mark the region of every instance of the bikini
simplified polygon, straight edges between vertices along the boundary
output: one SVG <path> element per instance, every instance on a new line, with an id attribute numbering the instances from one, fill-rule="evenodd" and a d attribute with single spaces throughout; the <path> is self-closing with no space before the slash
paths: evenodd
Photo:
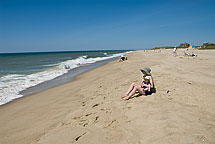
<path id="1" fill-rule="evenodd" d="M 149 85 L 151 83 L 145 83 L 147 82 L 143 81 L 144 84 Z M 145 90 L 148 88 L 145 86 L 141 87 Z"/>

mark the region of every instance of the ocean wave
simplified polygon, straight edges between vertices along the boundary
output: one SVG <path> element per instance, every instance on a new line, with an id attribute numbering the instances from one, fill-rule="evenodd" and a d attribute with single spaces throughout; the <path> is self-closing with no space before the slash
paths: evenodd
<path id="1" fill-rule="evenodd" d="M 48 65 L 44 65 L 42 66 L 50 67 L 57 66 L 59 64 L 46 64 Z"/>
<path id="2" fill-rule="evenodd" d="M 91 64 L 99 61 L 106 60 L 112 58 L 117 57 L 123 54 L 130 53 L 128 52 L 125 53 L 122 53 L 114 54 L 110 56 L 102 57 L 90 58 L 86 55 L 79 57 L 78 58 L 69 60 L 56 64 L 56 66 L 49 69 L 48 70 L 32 74 L 27 75 L 23 75 L 13 74 L 7 75 L 0 78 L 0 105 L 2 105 L 17 98 L 23 97 L 20 94 L 20 92 L 26 89 L 37 85 L 41 83 L 46 81 L 51 80 L 66 73 L 70 70 L 85 64 Z"/>
<path id="3" fill-rule="evenodd" d="M 17 80 L 21 79 L 24 75 L 25 76 L 26 75 L 16 74 L 9 74 L 11 75 L 7 75 L 0 77 L 0 82 L 5 82 Z"/>

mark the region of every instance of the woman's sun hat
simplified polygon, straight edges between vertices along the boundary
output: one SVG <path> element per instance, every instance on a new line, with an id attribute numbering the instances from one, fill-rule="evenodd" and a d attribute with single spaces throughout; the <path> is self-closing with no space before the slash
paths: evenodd
<path id="1" fill-rule="evenodd" d="M 145 68 L 139 70 L 142 72 L 144 72 L 148 75 L 151 75 L 150 71 L 151 73 L 151 69 L 148 67 L 143 67 Z"/>

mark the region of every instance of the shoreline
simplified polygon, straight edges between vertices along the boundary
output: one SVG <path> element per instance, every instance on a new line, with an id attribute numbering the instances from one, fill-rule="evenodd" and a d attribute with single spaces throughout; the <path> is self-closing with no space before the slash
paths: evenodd
<path id="1" fill-rule="evenodd" d="M 87 141 L 89 144 L 100 143 L 201 143 L 204 141 L 208 143 L 214 143 L 215 129 L 214 97 L 215 75 L 213 72 L 215 64 L 214 51 L 197 51 L 198 57 L 194 59 L 188 58 L 172 57 L 172 50 L 163 50 L 159 53 L 152 50 L 145 52 L 140 50 L 128 54 L 128 60 L 124 62 L 120 62 L 113 61 L 97 68 L 92 69 L 75 77 L 73 81 L 59 86 L 18 99 L 0 107 L 0 138 L 0 143 L 18 143 L 22 144 L 29 143 L 36 144 L 79 143 L 83 143 Z M 128 101 L 122 101 L 121 97 L 126 91 L 132 82 L 140 83 L 141 77 L 139 69 L 148 65 L 152 70 L 153 79 L 155 80 L 156 93 L 148 96 L 143 96 L 134 98 Z M 177 52 L 183 54 L 182 49 Z"/>
<path id="2" fill-rule="evenodd" d="M 50 80 L 44 81 L 43 82 L 38 84 L 34 86 L 32 86 L 20 91 L 17 95 L 18 96 L 14 96 L 11 100 L 4 103 L 3 101 L 0 106 L 0 107 L 8 103 L 17 99 L 19 99 L 29 95 L 35 93 L 51 88 L 61 85 L 65 83 L 71 82 L 74 78 L 75 77 L 81 73 L 83 73 L 89 70 L 103 65 L 108 62 L 116 60 L 118 57 L 119 56 L 115 57 L 114 57 L 103 60 L 97 61 L 93 63 L 89 63 L 83 64 L 79 66 L 69 70 L 68 72 L 54 78 Z"/>
<path id="3" fill-rule="evenodd" d="M 29 96 L 34 95 L 41 92 L 58 87 L 71 82 L 77 79 L 76 78 L 76 77 L 87 72 L 96 68 L 98 68 L 104 65 L 110 63 L 108 62 L 116 61 L 114 60 L 118 58 L 111 58 L 111 59 L 99 61 L 95 63 L 91 64 L 87 64 L 73 69 L 69 70 L 69 72 L 62 75 L 51 80 L 46 81 L 39 84 L 35 86 L 31 87 L 28 88 L 20 92 L 19 94 L 23 95 L 23 96 L 12 100 L 4 104 L 0 105 L 0 108 L 5 105 L 9 104 L 17 100 L 22 99 Z M 51 84 L 53 82 L 55 82 L 56 79 L 61 79 L 61 78 L 65 79 L 65 75 L 71 75 L 69 80 L 64 81 L 55 83 L 56 84 Z M 72 72 L 74 71 L 78 71 L 78 72 L 74 73 Z M 52 85 L 50 87 L 50 84 Z M 80 73 L 79 71 L 80 70 Z"/>
<path id="4" fill-rule="evenodd" d="M 65 74 L 48 81 L 43 82 L 35 86 L 27 88 L 27 89 L 20 92 L 23 96 L 12 100 L 4 104 L 0 105 L 0 108 L 8 104 L 15 102 L 17 100 L 19 100 L 32 95 L 35 95 L 44 91 L 46 91 L 50 89 L 55 89 L 53 88 L 59 87 L 72 82 L 79 79 L 77 77 L 81 76 L 81 75 L 86 73 L 94 69 L 104 66 L 109 63 L 117 60 L 118 59 L 116 56 L 115 58 L 111 58 L 106 60 L 99 61 L 92 64 L 86 64 L 82 66 L 72 69 L 67 73 L 65 73 Z M 54 84 L 51 85 L 53 86 L 48 85 L 57 79 L 59 78 L 63 78 L 64 80 L 64 75 L 73 75 L 69 77 L 72 78 L 69 80 Z M 72 72 L 76 70 L 80 72 L 72 73 Z M 45 89 L 44 87 L 45 84 Z"/>
<path id="5" fill-rule="evenodd" d="M 113 58 L 111 58 L 106 60 L 98 61 L 94 63 L 90 64 L 85 64 L 70 70 L 66 73 L 51 80 L 43 82 L 35 86 L 27 88 L 27 89 L 20 92 L 21 96 L 22 94 L 23 96 L 19 98 L 22 98 L 29 95 L 40 92 L 47 90 L 51 88 L 53 88 L 64 84 L 72 82 L 77 76 L 90 70 L 97 68 L 106 64 L 113 61 L 117 60 L 117 57 Z M 16 100 L 15 98 L 14 100 Z"/>

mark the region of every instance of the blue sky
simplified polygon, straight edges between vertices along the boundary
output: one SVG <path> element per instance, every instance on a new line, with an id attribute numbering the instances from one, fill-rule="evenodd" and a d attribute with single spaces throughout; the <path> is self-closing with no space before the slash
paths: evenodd
<path id="1" fill-rule="evenodd" d="M 215 42 L 215 18 L 214 20 L 215 10 L 214 8 L 215 0 L 0 0 L 0 52 L 19 52 L 42 51 L 59 51 L 82 50 L 104 50 L 135 49 L 152 48 L 158 46 L 174 46 L 186 41 L 193 45 L 199 45 L 205 42 Z"/>

